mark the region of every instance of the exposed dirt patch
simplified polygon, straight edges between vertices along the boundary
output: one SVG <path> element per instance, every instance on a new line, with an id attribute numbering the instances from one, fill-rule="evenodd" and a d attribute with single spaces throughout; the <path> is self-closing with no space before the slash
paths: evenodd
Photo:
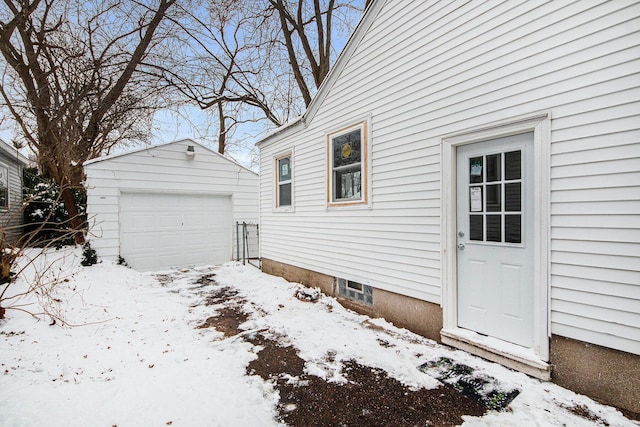
<path id="1" fill-rule="evenodd" d="M 167 274 L 156 274 L 155 276 L 161 286 L 166 286 L 173 281 L 175 277 L 173 275 Z"/>
<path id="2" fill-rule="evenodd" d="M 637 421 L 639 425 L 640 423 L 640 413 L 627 410 L 620 408 L 616 408 L 621 411 L 625 417 L 631 420 Z"/>
<path id="3" fill-rule="evenodd" d="M 257 346 L 263 347 L 258 354 L 258 358 L 250 362 L 247 368 L 247 372 L 252 375 L 258 375 L 267 380 L 280 376 L 285 375 L 293 377 L 301 377 L 304 373 L 304 367 L 305 361 L 299 357 L 296 349 L 290 346 L 281 346 L 276 341 L 267 339 L 259 334 L 246 339 L 248 341 Z"/>
<path id="4" fill-rule="evenodd" d="M 216 284 L 216 282 L 214 278 L 216 275 L 215 273 L 208 273 L 210 274 L 205 274 L 203 275 L 194 282 L 195 284 L 204 285 L 211 285 Z"/>
<path id="5" fill-rule="evenodd" d="M 233 306 L 220 308 L 217 312 L 217 315 L 208 318 L 196 328 L 201 329 L 213 327 L 218 331 L 223 333 L 225 337 L 229 337 L 237 335 L 243 331 L 238 327 L 248 319 L 248 315 L 242 311 L 239 307 Z"/>
<path id="6" fill-rule="evenodd" d="M 205 297 L 204 305 L 210 306 L 223 303 L 228 301 L 238 296 L 238 292 L 232 288 L 228 287 L 222 287 L 208 291 Z"/>
<path id="7" fill-rule="evenodd" d="M 586 405 L 580 404 L 576 404 L 572 406 L 568 406 L 563 404 L 559 404 L 559 406 L 578 416 L 583 418 L 597 423 L 604 426 L 609 426 L 609 423 L 601 418 L 596 414 L 589 409 Z"/>
<path id="8" fill-rule="evenodd" d="M 280 394 L 278 409 L 280 420 L 292 426 L 453 426 L 462 423 L 462 415 L 483 415 L 487 409 L 477 401 L 464 396 L 456 391 L 444 386 L 433 390 L 412 390 L 394 379 L 388 377 L 384 371 L 363 366 L 353 360 L 344 363 L 343 372 L 349 383 L 341 384 L 327 382 L 320 377 L 304 374 L 304 363 L 293 347 L 282 345 L 258 335 L 250 341 L 264 348 L 258 353 L 258 359 L 249 364 L 247 372 L 273 381 Z"/>
<path id="9" fill-rule="evenodd" d="M 263 331 L 242 338 L 261 348 L 256 359 L 247 366 L 247 373 L 273 382 L 280 395 L 280 401 L 278 405 L 279 420 L 291 426 L 453 426 L 463 423 L 462 415 L 481 416 L 487 411 L 487 407 L 477 400 L 466 396 L 454 389 L 444 386 L 431 390 L 421 389 L 413 390 L 387 375 L 383 370 L 363 366 L 355 361 L 344 362 L 341 372 L 348 382 L 342 384 L 329 382 L 319 377 L 305 373 L 305 362 L 294 347 L 281 344 Z M 197 328 L 212 327 L 230 337 L 244 332 L 238 327 L 250 317 L 242 308 L 247 302 L 238 295 L 238 291 L 230 287 L 218 287 L 212 274 L 203 276 L 197 281 L 206 306 L 215 306 L 216 315 L 210 317 Z M 301 300 L 311 302 L 317 301 L 315 293 L 306 293 L 295 294 Z M 393 347 L 389 341 L 380 338 L 378 342 L 382 347 Z M 371 328 L 378 329 L 377 325 L 371 324 Z"/>

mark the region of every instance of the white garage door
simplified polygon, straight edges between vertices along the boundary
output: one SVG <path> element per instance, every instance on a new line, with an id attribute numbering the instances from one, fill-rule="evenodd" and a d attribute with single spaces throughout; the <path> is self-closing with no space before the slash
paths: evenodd
<path id="1" fill-rule="evenodd" d="M 230 196 L 221 196 L 188 194 L 122 193 L 120 199 L 120 235 L 121 255 L 130 266 L 139 271 L 155 270 L 192 265 L 219 264 L 231 260 L 232 244 L 232 227 L 231 200 Z"/>

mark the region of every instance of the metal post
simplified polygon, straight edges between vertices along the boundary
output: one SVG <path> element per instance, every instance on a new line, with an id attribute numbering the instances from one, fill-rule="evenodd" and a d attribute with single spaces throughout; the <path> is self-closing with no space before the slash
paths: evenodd
<path id="1" fill-rule="evenodd" d="M 242 255 L 243 265 L 247 264 L 246 263 L 246 222 L 243 222 L 242 224 L 243 236 L 243 246 Z"/>
<path id="2" fill-rule="evenodd" d="M 239 228 L 239 223 L 240 222 L 236 221 L 236 255 L 237 253 L 236 260 L 238 261 L 240 260 L 240 256 L 239 239 L 239 233 L 238 226 Z"/>

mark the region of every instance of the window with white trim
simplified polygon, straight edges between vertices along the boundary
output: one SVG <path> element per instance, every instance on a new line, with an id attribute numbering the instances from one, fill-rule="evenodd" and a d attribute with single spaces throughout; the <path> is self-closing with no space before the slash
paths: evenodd
<path id="1" fill-rule="evenodd" d="M 8 173 L 9 171 L 7 166 L 0 165 L 0 208 L 9 208 L 9 180 Z"/>
<path id="2" fill-rule="evenodd" d="M 276 208 L 289 207 L 292 205 L 292 157 L 290 153 L 276 158 Z"/>
<path id="3" fill-rule="evenodd" d="M 366 121 L 328 135 L 329 170 L 328 177 L 329 205 L 346 205 L 367 203 L 367 150 Z"/>

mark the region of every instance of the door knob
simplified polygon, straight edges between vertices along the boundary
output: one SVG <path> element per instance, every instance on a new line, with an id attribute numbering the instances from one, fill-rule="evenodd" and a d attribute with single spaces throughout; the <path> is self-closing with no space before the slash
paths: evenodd
<path id="1" fill-rule="evenodd" d="M 457 246 L 457 247 L 459 250 L 463 250 L 465 249 L 465 245 L 461 243 L 460 242 Z"/>

